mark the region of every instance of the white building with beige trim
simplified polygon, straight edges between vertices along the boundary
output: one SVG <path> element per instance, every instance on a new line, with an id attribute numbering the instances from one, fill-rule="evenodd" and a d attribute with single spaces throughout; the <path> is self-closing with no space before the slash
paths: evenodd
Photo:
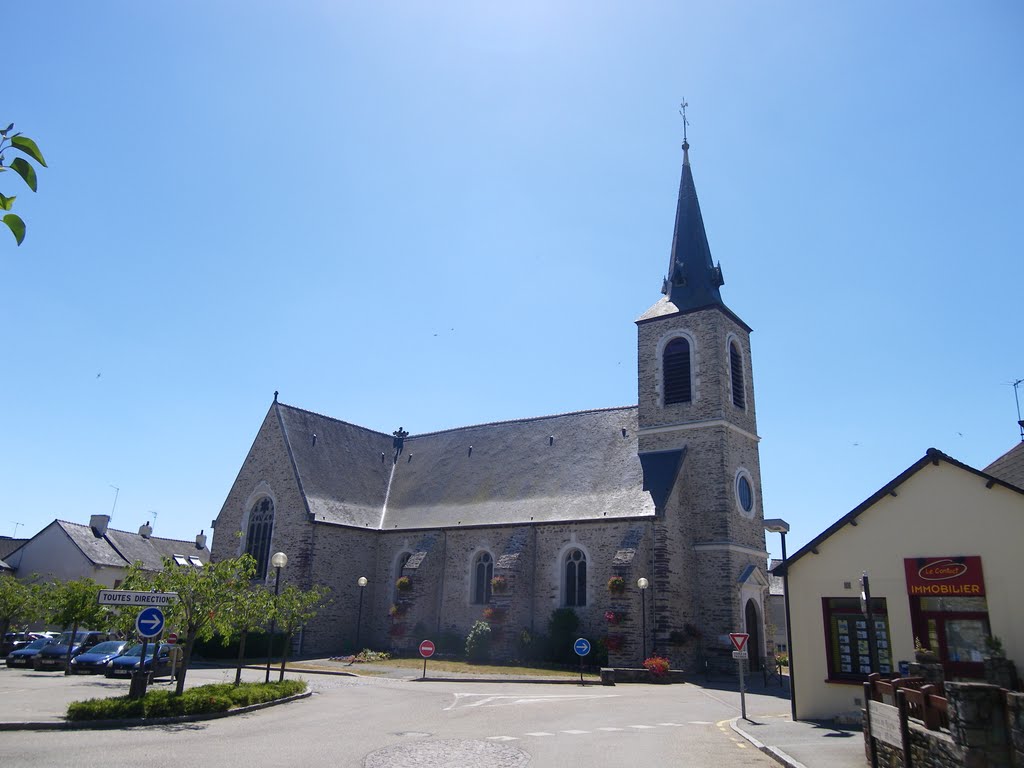
<path id="1" fill-rule="evenodd" d="M 1024 537 L 1024 441 L 984 470 L 977 470 L 934 449 L 790 557 L 775 573 L 788 572 L 792 635 L 795 711 L 797 719 L 826 719 L 861 711 L 865 676 L 873 669 L 884 675 L 899 676 L 901 663 L 915 660 L 915 641 L 937 652 L 947 679 L 982 679 L 987 637 L 1000 637 L 1009 659 L 1024 662 L 1024 614 L 1020 583 L 1022 545 Z M 870 617 L 862 611 L 861 578 L 866 572 L 870 596 Z"/>

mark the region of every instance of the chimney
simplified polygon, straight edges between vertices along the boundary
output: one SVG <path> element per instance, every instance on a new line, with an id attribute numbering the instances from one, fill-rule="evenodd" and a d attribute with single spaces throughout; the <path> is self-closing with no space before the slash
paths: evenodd
<path id="1" fill-rule="evenodd" d="M 140 536 L 147 539 L 151 537 L 153 529 L 151 525 L 147 522 L 140 527 L 138 532 Z"/>
<path id="2" fill-rule="evenodd" d="M 204 549 L 206 544 L 206 537 L 203 530 L 196 537 L 196 548 L 200 550 Z"/>
<path id="3" fill-rule="evenodd" d="M 90 519 L 90 526 L 96 538 L 101 538 L 106 534 L 108 525 L 110 520 L 110 515 L 92 515 Z"/>

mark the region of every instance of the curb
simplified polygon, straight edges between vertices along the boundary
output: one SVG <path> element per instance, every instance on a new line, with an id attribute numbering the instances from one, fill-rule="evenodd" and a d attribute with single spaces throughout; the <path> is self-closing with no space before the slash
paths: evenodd
<path id="1" fill-rule="evenodd" d="M 210 720 L 238 715 L 307 698 L 313 694 L 310 690 L 306 692 L 289 697 L 233 709 L 223 712 L 144 719 L 143 718 L 82 721 L 68 721 L 14 722 L 0 723 L 0 731 L 43 730 L 99 730 L 134 727 L 141 727 Z"/>
<path id="2" fill-rule="evenodd" d="M 766 745 L 761 742 L 755 737 L 745 731 L 739 726 L 738 722 L 740 718 L 735 718 L 730 721 L 730 726 L 734 732 L 736 732 L 760 751 L 788 768 L 806 768 L 806 766 L 793 758 L 778 748 Z"/>

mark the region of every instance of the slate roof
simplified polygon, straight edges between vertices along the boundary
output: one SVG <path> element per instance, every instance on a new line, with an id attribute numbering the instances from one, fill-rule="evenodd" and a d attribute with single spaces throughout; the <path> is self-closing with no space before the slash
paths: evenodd
<path id="1" fill-rule="evenodd" d="M 139 560 L 146 570 L 162 570 L 162 558 L 175 554 L 198 557 L 204 564 L 209 562 L 209 548 L 197 549 L 195 542 L 153 537 L 146 538 L 137 533 L 122 531 L 108 528 L 104 537 L 96 537 L 90 526 L 58 520 L 53 523 L 60 527 L 93 564 L 102 566 L 127 567 Z"/>
<path id="2" fill-rule="evenodd" d="M 770 562 L 768 575 L 769 587 L 769 594 L 775 596 L 784 596 L 784 580 L 780 575 L 776 575 L 775 569 L 784 562 L 780 559 L 771 558 Z"/>
<path id="3" fill-rule="evenodd" d="M 1023 440 L 983 470 L 987 473 L 1020 488 L 1024 488 L 1024 441 Z"/>
<path id="4" fill-rule="evenodd" d="M 595 410 L 480 425 L 405 437 L 399 449 L 393 437 L 277 402 L 291 458 L 310 511 L 316 521 L 385 530 L 589 520 L 654 516 L 652 496 L 643 489 L 643 471 L 637 451 L 637 407 Z"/>

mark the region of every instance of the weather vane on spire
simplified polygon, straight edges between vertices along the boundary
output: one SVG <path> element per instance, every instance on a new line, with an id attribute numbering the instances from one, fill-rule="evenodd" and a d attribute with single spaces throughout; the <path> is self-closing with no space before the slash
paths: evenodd
<path id="1" fill-rule="evenodd" d="M 680 103 L 680 108 L 679 113 L 682 117 L 684 130 L 684 143 L 687 143 L 687 132 L 688 120 L 686 116 L 686 109 L 688 106 L 688 104 L 685 99 Z"/>

